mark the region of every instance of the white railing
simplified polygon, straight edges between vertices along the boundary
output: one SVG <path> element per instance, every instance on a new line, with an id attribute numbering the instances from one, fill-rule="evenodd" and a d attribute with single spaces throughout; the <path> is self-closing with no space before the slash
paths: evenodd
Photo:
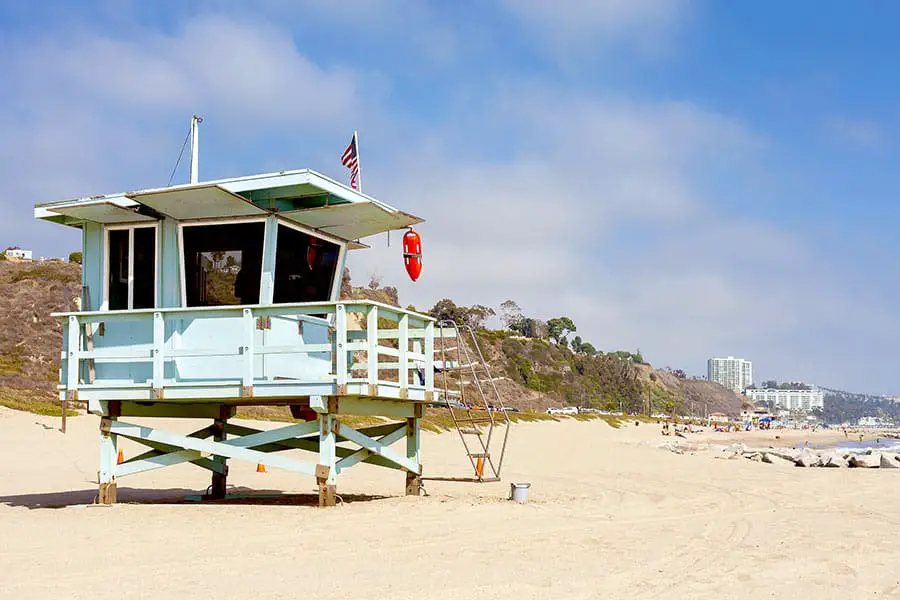
<path id="1" fill-rule="evenodd" d="M 198 388 L 212 395 L 207 398 L 250 397 L 279 397 L 287 395 L 355 395 L 431 401 L 434 387 L 433 371 L 435 320 L 428 316 L 373 301 L 342 301 L 334 302 L 63 313 L 55 315 L 63 319 L 64 333 L 60 387 L 62 397 L 87 399 L 93 392 L 103 399 L 115 399 L 116 391 L 126 394 L 120 399 L 176 400 L 198 397 Z M 290 372 L 284 377 L 273 371 L 274 357 L 281 357 L 277 364 Z"/>

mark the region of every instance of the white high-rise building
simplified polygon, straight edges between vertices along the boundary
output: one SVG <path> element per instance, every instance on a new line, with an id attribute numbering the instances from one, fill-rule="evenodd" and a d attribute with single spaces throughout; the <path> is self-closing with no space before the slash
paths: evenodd
<path id="1" fill-rule="evenodd" d="M 808 411 L 815 409 L 824 409 L 824 392 L 814 386 L 810 390 L 756 389 L 747 390 L 746 392 L 755 402 L 765 402 L 775 407 L 791 410 Z"/>
<path id="2" fill-rule="evenodd" d="M 752 365 L 751 361 L 729 356 L 725 358 L 710 358 L 708 361 L 708 379 L 719 383 L 725 387 L 732 390 L 736 393 L 743 393 L 746 388 L 752 385 Z"/>

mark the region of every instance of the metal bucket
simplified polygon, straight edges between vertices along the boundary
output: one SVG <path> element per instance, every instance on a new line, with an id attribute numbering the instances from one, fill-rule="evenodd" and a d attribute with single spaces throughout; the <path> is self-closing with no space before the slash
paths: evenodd
<path id="1" fill-rule="evenodd" d="M 526 503 L 528 498 L 528 491 L 530 487 L 531 483 L 510 483 L 510 499 L 519 503 Z"/>

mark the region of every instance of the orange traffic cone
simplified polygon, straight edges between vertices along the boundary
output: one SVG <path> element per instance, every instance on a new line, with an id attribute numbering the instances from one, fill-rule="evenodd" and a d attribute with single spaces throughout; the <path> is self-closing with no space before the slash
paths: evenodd
<path id="1" fill-rule="evenodd" d="M 118 453 L 117 460 L 117 464 L 121 464 L 124 463 L 124 457 L 123 450 L 119 448 Z"/>
<path id="2" fill-rule="evenodd" d="M 483 459 L 482 457 L 478 457 L 476 463 L 476 474 L 479 478 L 483 477 L 483 468 L 484 464 Z"/>
<path id="3" fill-rule="evenodd" d="M 264 464 L 258 464 L 256 469 L 257 473 L 264 473 L 266 472 L 266 468 Z"/>

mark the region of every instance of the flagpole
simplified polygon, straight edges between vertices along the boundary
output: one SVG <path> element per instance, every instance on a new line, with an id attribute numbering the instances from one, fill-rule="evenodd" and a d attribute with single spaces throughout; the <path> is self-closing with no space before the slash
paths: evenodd
<path id="1" fill-rule="evenodd" d="M 358 133 L 355 129 L 354 134 L 354 143 L 356 148 L 357 168 L 358 191 L 362 194 L 361 162 L 360 157 L 358 138 Z"/>

